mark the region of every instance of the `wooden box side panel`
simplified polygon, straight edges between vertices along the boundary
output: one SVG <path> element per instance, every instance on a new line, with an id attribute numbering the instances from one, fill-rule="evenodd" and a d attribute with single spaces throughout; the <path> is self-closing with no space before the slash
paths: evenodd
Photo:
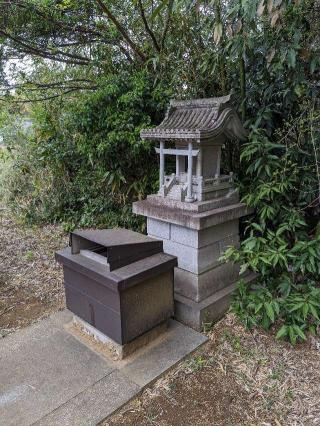
<path id="1" fill-rule="evenodd" d="M 119 294 L 113 292 L 107 288 L 93 280 L 69 268 L 64 268 L 65 283 L 66 301 L 67 308 L 82 319 L 118 343 L 123 344 L 122 340 L 121 321 Z"/>
<path id="2" fill-rule="evenodd" d="M 172 270 L 146 280 L 134 286 L 127 289 L 121 293 L 121 307 L 123 342 L 127 343 L 173 316 L 174 312 L 173 289 L 173 272 Z"/>

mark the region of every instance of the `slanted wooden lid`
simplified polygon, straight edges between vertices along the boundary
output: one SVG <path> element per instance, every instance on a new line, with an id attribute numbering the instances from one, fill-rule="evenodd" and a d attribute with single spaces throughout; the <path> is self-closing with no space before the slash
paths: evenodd
<path id="1" fill-rule="evenodd" d="M 83 250 L 103 254 L 107 260 L 108 266 L 110 271 L 129 264 L 143 258 L 163 251 L 163 242 L 142 234 L 128 230 L 119 228 L 120 229 L 85 230 L 76 230 L 70 233 L 71 254 L 78 254 Z"/>

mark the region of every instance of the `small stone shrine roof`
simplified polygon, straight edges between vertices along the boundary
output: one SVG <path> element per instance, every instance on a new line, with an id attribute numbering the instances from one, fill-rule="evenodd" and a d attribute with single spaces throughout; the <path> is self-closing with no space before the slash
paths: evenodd
<path id="1" fill-rule="evenodd" d="M 141 131 L 140 135 L 142 139 L 159 140 L 163 139 L 168 140 L 186 140 L 190 139 L 199 141 L 205 139 L 213 139 L 222 134 L 228 138 L 236 138 L 242 140 L 246 139 L 247 133 L 242 124 L 235 110 L 229 103 L 230 99 L 230 95 L 222 97 L 190 100 L 171 100 L 165 117 L 161 124 L 154 128 Z"/>

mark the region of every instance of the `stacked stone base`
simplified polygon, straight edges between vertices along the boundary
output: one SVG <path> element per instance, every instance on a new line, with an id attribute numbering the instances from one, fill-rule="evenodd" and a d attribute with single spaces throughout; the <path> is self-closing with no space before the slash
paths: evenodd
<path id="1" fill-rule="evenodd" d="M 185 297 L 175 292 L 175 317 L 181 322 L 195 329 L 199 330 L 203 329 L 206 325 L 210 325 L 219 320 L 228 309 L 231 301 L 233 291 L 235 290 L 235 283 L 234 283 L 216 292 L 199 302 L 193 300 Z"/>
<path id="2" fill-rule="evenodd" d="M 243 203 L 238 203 L 234 193 L 230 204 L 230 198 L 223 198 L 214 202 L 220 204 L 218 208 L 214 208 L 208 203 L 193 203 L 190 209 L 180 209 L 175 206 L 171 206 L 172 202 L 164 198 L 152 196 L 148 199 L 134 204 L 134 212 L 147 216 L 147 229 L 148 235 L 162 240 L 164 252 L 177 256 L 178 260 L 178 265 L 174 270 L 175 318 L 180 321 L 198 330 L 202 328 L 204 324 L 213 322 L 220 318 L 228 308 L 232 293 L 239 278 L 239 269 L 238 265 L 223 262 L 221 258 L 228 246 L 239 246 L 239 218 L 249 213 Z M 253 276 L 247 276 L 245 280 L 252 280 Z M 208 211 L 204 208 L 208 206 Z"/>

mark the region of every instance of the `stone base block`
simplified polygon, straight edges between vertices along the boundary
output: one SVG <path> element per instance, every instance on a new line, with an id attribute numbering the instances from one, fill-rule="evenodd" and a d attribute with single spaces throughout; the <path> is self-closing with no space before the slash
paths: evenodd
<path id="1" fill-rule="evenodd" d="M 99 346 L 99 350 L 103 352 L 106 356 L 114 361 L 122 360 L 132 354 L 139 349 L 147 345 L 168 330 L 169 320 L 165 321 L 127 344 L 122 345 L 114 341 L 100 331 L 77 316 L 74 316 L 72 327 L 68 327 L 70 332 L 77 335 L 82 340 L 91 340 L 91 342 L 85 342 L 94 346 Z"/>
<path id="2" fill-rule="evenodd" d="M 200 231 L 177 225 L 151 218 L 147 218 L 147 231 L 150 236 L 163 240 L 170 240 L 175 243 L 178 243 L 190 247 L 199 249 L 227 238 L 237 236 L 239 231 L 239 221 L 238 219 L 211 227 Z"/>
<path id="3" fill-rule="evenodd" d="M 178 259 L 178 265 L 180 268 L 195 274 L 201 274 L 214 268 L 221 264 L 221 257 L 229 246 L 233 246 L 237 247 L 239 244 L 239 235 L 234 235 L 206 246 L 199 249 L 188 246 L 169 240 L 163 239 L 163 248 L 165 253 L 176 256 Z"/>
<path id="4" fill-rule="evenodd" d="M 176 209 L 187 210 L 191 212 L 199 213 L 214 209 L 223 207 L 234 204 L 239 203 L 239 195 L 237 189 L 226 187 L 219 190 L 215 191 L 211 188 L 211 191 L 205 193 L 200 197 L 204 199 L 191 203 L 187 203 L 170 198 L 154 194 L 147 197 L 147 200 L 159 206 L 163 207 L 167 207 Z"/>
<path id="5" fill-rule="evenodd" d="M 202 330 L 204 324 L 213 323 L 220 319 L 229 307 L 233 292 L 235 290 L 236 284 L 234 283 L 206 298 L 200 302 L 196 302 L 177 293 L 175 295 L 175 319 L 191 327 L 196 330 Z M 251 274 L 243 278 L 248 282 L 252 281 L 256 278 L 256 274 Z"/>
<path id="6" fill-rule="evenodd" d="M 175 208 L 157 204 L 151 199 L 147 199 L 142 201 L 133 202 L 133 213 L 137 214 L 169 223 L 185 227 L 191 229 L 200 230 L 212 227 L 219 224 L 235 220 L 252 213 L 253 210 L 249 208 L 243 203 L 237 203 L 219 208 L 215 208 L 201 213 L 190 211 L 184 208 Z M 160 199 L 164 199 L 166 198 L 158 197 Z"/>
<path id="7" fill-rule="evenodd" d="M 225 263 L 199 275 L 176 267 L 174 270 L 174 284 L 175 292 L 196 302 L 199 302 L 224 288 L 235 281 L 239 278 L 239 266 L 231 263 Z"/>

